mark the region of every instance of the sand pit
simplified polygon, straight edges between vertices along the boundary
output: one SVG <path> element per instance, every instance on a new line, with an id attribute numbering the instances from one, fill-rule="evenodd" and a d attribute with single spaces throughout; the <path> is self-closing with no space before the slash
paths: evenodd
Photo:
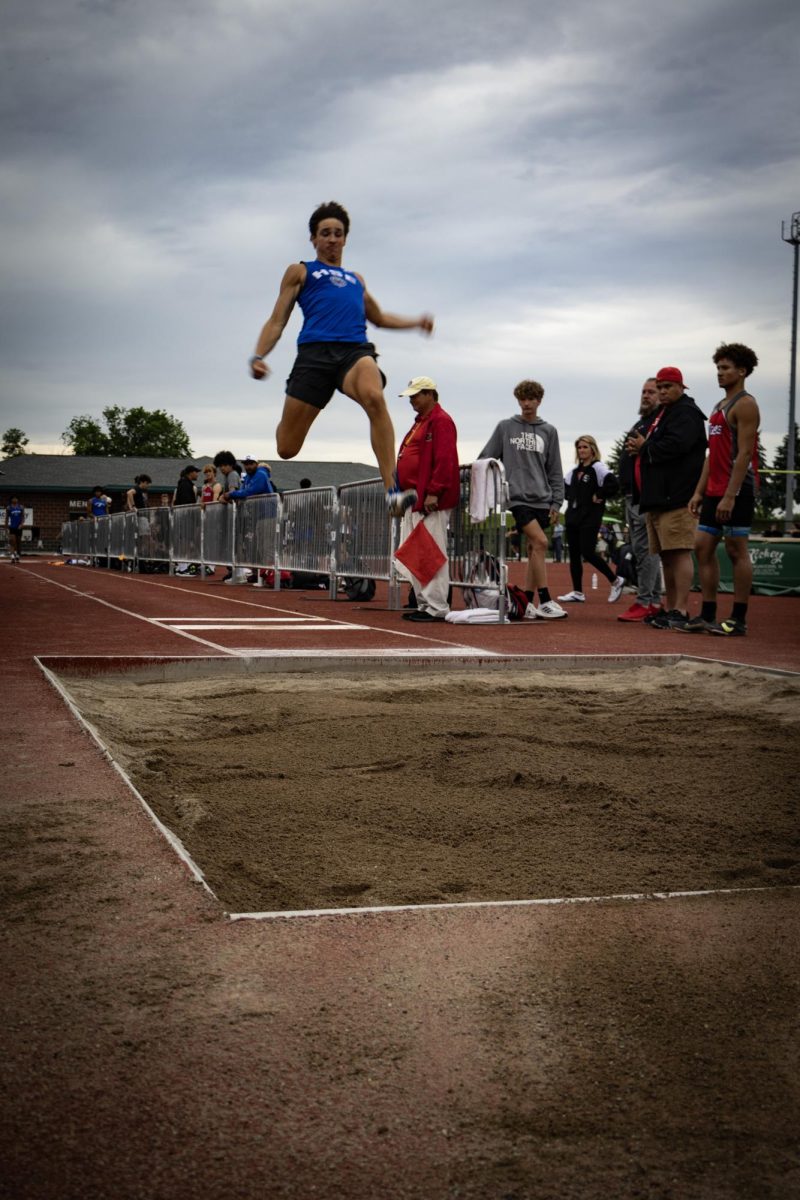
<path id="1" fill-rule="evenodd" d="M 195 680 L 144 683 L 131 676 L 63 679 L 75 702 L 160 818 L 180 837 L 226 910 L 246 912 L 476 900 L 503 900 L 800 883 L 797 727 L 800 720 L 800 682 L 794 678 L 688 662 L 673 666 L 557 674 L 513 666 L 501 672 L 457 670 L 305 672 L 216 679 L 198 663 Z"/>

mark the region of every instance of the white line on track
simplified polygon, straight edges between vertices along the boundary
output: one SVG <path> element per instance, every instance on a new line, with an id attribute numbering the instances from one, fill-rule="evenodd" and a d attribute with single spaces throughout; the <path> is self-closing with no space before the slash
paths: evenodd
<path id="1" fill-rule="evenodd" d="M 607 895 L 492 901 L 470 901 L 378 906 L 277 911 L 273 912 L 227 913 L 228 920 L 274 920 L 304 917 L 333 917 L 405 912 L 469 909 L 521 908 L 594 904 L 616 902 L 644 902 L 735 895 L 793 890 L 800 890 L 800 885 L 778 885 L 771 887 L 752 887 L 613 894 Z"/>
<path id="2" fill-rule="evenodd" d="M 181 632 L 192 629 L 209 632 L 214 631 L 236 632 L 244 630 L 267 632 L 304 633 L 308 631 L 323 631 L 333 633 L 338 633 L 342 630 L 355 630 L 371 632 L 370 627 L 362 625 L 322 624 L 310 623 L 282 622 L 276 619 L 276 623 L 270 626 L 249 621 L 244 617 L 240 622 L 233 624 L 196 624 L 188 625 L 180 623 L 176 624 L 162 624 L 161 627 Z"/>

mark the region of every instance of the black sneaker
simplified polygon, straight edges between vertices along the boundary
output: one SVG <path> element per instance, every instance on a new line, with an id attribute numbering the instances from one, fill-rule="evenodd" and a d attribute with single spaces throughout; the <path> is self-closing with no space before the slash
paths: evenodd
<path id="1" fill-rule="evenodd" d="M 438 616 L 426 610 L 419 609 L 412 611 L 402 613 L 402 619 L 415 622 L 432 622 L 444 620 L 444 616 Z"/>
<path id="2" fill-rule="evenodd" d="M 746 636 L 747 632 L 747 627 L 744 621 L 735 620 L 731 617 L 723 620 L 718 623 L 712 623 L 708 625 L 708 632 L 713 635 L 730 637 L 739 636 L 737 637 Z"/>
<path id="3" fill-rule="evenodd" d="M 671 626 L 678 631 L 691 634 L 696 633 L 702 633 L 707 631 L 710 623 L 706 622 L 699 614 L 687 620 L 682 624 L 678 624 Z"/>
<path id="4" fill-rule="evenodd" d="M 653 626 L 657 620 L 660 621 L 662 617 L 666 617 L 666 612 L 667 611 L 660 607 L 649 613 L 643 619 L 643 623 L 648 625 Z"/>
<path id="5" fill-rule="evenodd" d="M 647 624 L 654 629 L 666 629 L 670 628 L 670 613 L 662 608 L 650 618 L 645 619 Z"/>

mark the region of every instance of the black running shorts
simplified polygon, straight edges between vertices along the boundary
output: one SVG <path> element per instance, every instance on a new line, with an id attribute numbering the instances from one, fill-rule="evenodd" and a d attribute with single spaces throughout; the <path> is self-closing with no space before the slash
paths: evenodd
<path id="1" fill-rule="evenodd" d="M 520 532 L 524 532 L 524 527 L 534 520 L 536 520 L 544 532 L 550 524 L 550 509 L 538 509 L 523 505 L 511 505 L 511 511 L 517 528 Z"/>
<path id="2" fill-rule="evenodd" d="M 365 356 L 377 360 L 377 354 L 373 343 L 315 342 L 301 344 L 290 375 L 286 382 L 286 394 L 320 409 L 326 408 L 335 390 L 341 391 L 344 378 L 356 362 Z M 385 387 L 386 379 L 381 371 L 382 382 Z"/>

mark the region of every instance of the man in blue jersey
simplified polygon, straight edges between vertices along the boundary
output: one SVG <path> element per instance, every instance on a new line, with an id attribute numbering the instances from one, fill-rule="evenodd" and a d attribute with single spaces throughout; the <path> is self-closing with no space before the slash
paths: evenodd
<path id="1" fill-rule="evenodd" d="M 110 497 L 104 493 L 101 485 L 94 486 L 92 497 L 87 502 L 87 512 L 90 517 L 100 517 L 108 515 L 112 503 Z"/>
<path id="2" fill-rule="evenodd" d="M 319 205 L 309 220 L 310 238 L 316 253 L 316 261 L 291 264 L 284 273 L 274 310 L 260 332 L 250 364 L 251 375 L 257 380 L 266 378 L 271 371 L 264 360 L 280 339 L 295 303 L 299 304 L 305 318 L 298 340 L 298 354 L 287 382 L 283 412 L 276 433 L 278 455 L 285 460 L 297 456 L 315 419 L 337 390 L 356 401 L 369 416 L 372 446 L 387 493 L 387 505 L 391 515 L 400 516 L 417 498 L 398 489 L 395 479 L 395 435 L 383 393 L 385 378 L 377 366 L 375 346 L 366 339 L 366 321 L 382 329 L 419 329 L 430 335 L 434 324 L 432 316 L 406 317 L 384 312 L 367 290 L 362 276 L 342 268 L 342 256 L 350 225 L 348 212 L 336 202 Z"/>
<path id="3" fill-rule="evenodd" d="M 10 501 L 5 510 L 5 526 L 7 530 L 11 552 L 11 562 L 19 562 L 21 554 L 21 534 L 25 516 L 25 511 L 17 496 L 12 496 Z"/>

